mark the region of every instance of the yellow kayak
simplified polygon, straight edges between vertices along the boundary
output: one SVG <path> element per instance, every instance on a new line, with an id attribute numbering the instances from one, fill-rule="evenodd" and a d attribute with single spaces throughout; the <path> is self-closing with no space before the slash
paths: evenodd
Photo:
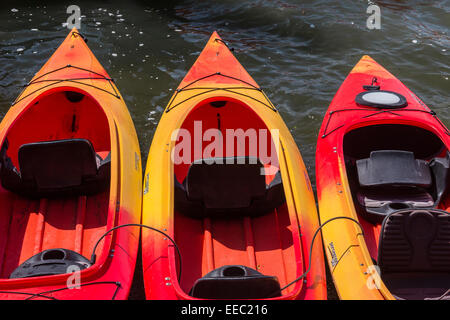
<path id="1" fill-rule="evenodd" d="M 307 172 L 296 144 L 278 112 L 259 87 L 232 54 L 223 40 L 214 32 L 200 55 L 175 92 L 163 114 L 153 139 L 144 176 L 143 207 L 143 223 L 166 233 L 170 238 L 145 229 L 142 234 L 144 282 L 147 299 L 326 299 L 324 262 L 319 237 L 311 253 L 310 248 L 313 235 L 319 225 L 313 193 Z"/>
<path id="2" fill-rule="evenodd" d="M 0 186 L 0 299 L 127 299 L 130 290 L 138 251 L 139 227 L 122 229 L 98 242 L 107 230 L 122 224 L 139 223 L 141 214 L 141 193 L 142 177 L 139 144 L 134 126 L 124 101 L 113 81 L 87 46 L 83 36 L 74 28 L 43 67 L 26 86 L 3 119 L 0 125 L 1 157 Z"/>

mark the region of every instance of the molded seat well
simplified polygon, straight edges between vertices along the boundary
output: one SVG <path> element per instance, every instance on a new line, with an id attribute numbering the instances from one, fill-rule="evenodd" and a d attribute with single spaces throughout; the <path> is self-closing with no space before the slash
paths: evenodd
<path id="1" fill-rule="evenodd" d="M 6 189 L 19 194 L 34 197 L 55 196 L 89 194 L 94 194 L 104 191 L 109 184 L 110 176 L 110 155 L 103 159 L 95 153 L 91 143 L 85 139 L 65 139 L 24 144 L 19 148 L 18 157 L 20 171 L 14 166 L 6 153 L 8 146 L 6 142 L 1 150 L 2 165 L 0 174 L 2 186 Z"/>
<path id="2" fill-rule="evenodd" d="M 175 208 L 182 213 L 194 217 L 219 216 L 229 218 L 239 216 L 255 216 L 267 213 L 281 205 L 285 201 L 280 171 L 278 171 L 273 181 L 267 186 L 265 180 L 264 167 L 258 159 L 253 157 L 234 157 L 236 158 L 204 159 L 194 161 L 189 168 L 187 176 L 182 185 L 175 179 Z"/>

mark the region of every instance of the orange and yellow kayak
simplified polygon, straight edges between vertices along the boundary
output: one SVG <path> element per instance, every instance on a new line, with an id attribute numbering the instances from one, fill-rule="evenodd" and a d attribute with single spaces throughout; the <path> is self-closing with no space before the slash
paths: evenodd
<path id="1" fill-rule="evenodd" d="M 93 255 L 94 245 L 107 230 L 120 224 L 140 222 L 141 208 L 141 161 L 138 141 L 134 126 L 124 101 L 112 80 L 89 49 L 80 33 L 74 28 L 43 67 L 26 86 L 3 119 L 0 126 L 1 161 L 0 180 L 0 299 L 127 299 L 134 271 L 137 254 L 139 234 L 139 228 L 121 229 L 101 240 Z"/>
<path id="2" fill-rule="evenodd" d="M 312 237 L 318 226 L 318 220 L 313 193 L 308 175 L 297 146 L 279 113 L 256 83 L 231 53 L 224 41 L 214 32 L 199 57 L 176 90 L 163 114 L 153 139 L 144 176 L 143 199 L 143 223 L 164 232 L 165 236 L 143 228 L 142 241 L 144 279 L 146 299 L 326 299 L 325 270 L 320 238 L 310 252 Z"/>
<path id="3" fill-rule="evenodd" d="M 446 298 L 450 284 L 450 232 L 450 201 L 447 184 L 450 159 L 449 152 L 450 143 L 449 132 L 433 111 L 393 75 L 367 55 L 363 56 L 347 77 L 333 99 L 324 118 L 317 143 L 316 164 L 317 190 L 324 245 L 336 289 L 341 299 L 433 299 Z"/>

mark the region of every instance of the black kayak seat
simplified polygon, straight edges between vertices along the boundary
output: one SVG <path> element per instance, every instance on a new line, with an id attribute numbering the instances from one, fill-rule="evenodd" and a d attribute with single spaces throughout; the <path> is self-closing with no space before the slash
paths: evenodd
<path id="1" fill-rule="evenodd" d="M 415 159 L 413 152 L 398 150 L 379 150 L 377 151 L 372 151 L 369 158 L 357 160 L 356 162 L 358 178 L 360 187 L 356 195 L 357 202 L 364 208 L 364 212 L 368 220 L 375 223 L 381 222 L 385 216 L 399 209 L 412 208 L 431 208 L 436 204 L 431 193 L 433 182 L 432 172 L 428 164 L 425 160 Z"/>
<path id="2" fill-rule="evenodd" d="M 272 211 L 285 202 L 281 175 L 278 171 L 273 181 L 267 187 L 263 164 L 255 157 L 232 157 L 228 158 L 216 158 L 195 160 L 190 166 L 186 178 L 182 184 L 175 178 L 175 209 L 181 213 L 194 217 L 220 216 L 224 217 L 243 216 L 247 215 L 252 216 L 261 215 Z"/>
<path id="3" fill-rule="evenodd" d="M 104 190 L 109 186 L 110 174 L 110 154 L 104 159 L 97 155 L 90 141 L 83 139 L 66 139 L 23 144 L 18 151 L 18 159 L 20 171 L 15 168 L 10 159 L 6 154 L 7 143 L 2 150 L 2 166 L 0 174 L 2 186 L 6 189 L 16 193 L 32 197 L 92 194 L 98 193 Z"/>
<path id="4" fill-rule="evenodd" d="M 425 160 L 414 159 L 414 152 L 396 150 L 380 150 L 370 152 L 370 158 L 357 160 L 357 167 L 359 182 L 362 187 L 392 186 L 393 185 L 416 186 L 427 188 L 431 186 L 432 182 L 432 178 L 430 170 Z"/>
<path id="5" fill-rule="evenodd" d="M 210 299 L 260 299 L 277 297 L 281 295 L 280 285 L 278 279 L 274 276 L 263 275 L 258 271 L 248 267 L 240 265 L 225 265 L 210 272 L 201 278 L 196 280 L 190 292 L 190 295 L 197 298 Z"/>
<path id="6" fill-rule="evenodd" d="M 379 241 L 378 260 L 382 279 L 390 291 L 396 296 L 403 299 L 416 299 L 435 298 L 444 294 L 450 287 L 450 214 L 444 210 L 430 209 L 405 209 L 397 211 L 386 216 L 382 224 Z"/>

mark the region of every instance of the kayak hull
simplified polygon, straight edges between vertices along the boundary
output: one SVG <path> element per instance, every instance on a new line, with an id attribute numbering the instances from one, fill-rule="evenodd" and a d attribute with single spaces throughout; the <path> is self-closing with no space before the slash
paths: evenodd
<path id="1" fill-rule="evenodd" d="M 144 177 L 143 223 L 165 232 L 176 241 L 181 252 L 183 269 L 182 278 L 178 281 L 179 262 L 176 258 L 176 249 L 166 238 L 151 231 L 143 230 L 142 238 L 144 281 L 147 299 L 172 299 L 191 300 L 200 299 L 190 295 L 189 291 L 195 280 L 216 268 L 226 265 L 243 265 L 257 269 L 263 273 L 272 275 L 283 269 L 277 276 L 282 284 L 286 284 L 302 274 L 308 267 L 309 248 L 313 234 L 318 226 L 314 198 L 307 172 L 297 147 L 289 131 L 275 108 L 231 53 L 215 32 L 204 50 L 173 96 L 160 121 L 151 145 Z M 258 217 L 244 217 L 227 220 L 212 218 L 194 219 L 185 216 L 174 210 L 174 176 L 181 181 L 185 177 L 188 166 L 174 165 L 171 157 L 176 144 L 172 134 L 182 127 L 193 133 L 192 121 L 203 119 L 204 130 L 217 125 L 216 112 L 209 105 L 218 101 L 227 103 L 227 107 L 221 109 L 219 125 L 224 132 L 226 128 L 262 128 L 278 130 L 280 143 L 279 166 L 285 186 L 286 206 L 277 210 L 278 216 L 274 213 Z M 298 281 L 283 292 L 282 296 L 270 299 L 326 299 L 324 264 L 320 244 L 318 240 L 314 245 L 311 270 L 306 278 Z M 275 228 L 276 223 L 287 223 L 288 232 Z M 281 267 L 273 261 L 286 261 L 286 267 Z M 286 245 L 279 248 L 280 242 L 289 241 Z M 280 231 L 285 233 L 281 237 L 275 233 Z"/>
<path id="2" fill-rule="evenodd" d="M 4 254 L 2 277 L 0 281 L 0 299 L 127 299 L 130 290 L 137 254 L 139 234 L 139 228 L 121 229 L 101 242 L 97 250 L 95 264 L 76 275 L 71 273 L 37 277 L 9 279 L 5 266 L 10 265 L 8 270 L 22 262 L 41 249 L 64 247 L 77 251 L 89 259 L 95 242 L 110 228 L 120 224 L 140 222 L 141 204 L 141 166 L 139 146 L 133 123 L 123 100 L 113 82 L 87 46 L 81 35 L 74 29 L 19 96 L 0 124 L 0 138 L 2 145 L 8 136 L 9 150 L 16 150 L 16 145 L 21 143 L 65 138 L 90 138 L 97 153 L 103 158 L 109 153 L 111 158 L 111 172 L 108 190 L 98 195 L 72 197 L 59 199 L 43 198 L 30 200 L 21 196 L 16 198 L 9 222 L 2 219 L 0 223 L 2 228 L 21 228 L 25 238 L 14 238 L 12 232 L 7 239 L 2 239 L 0 251 Z M 66 91 L 82 94 L 84 99 L 78 110 L 61 105 L 60 109 L 52 111 L 51 106 L 56 104 Z M 58 125 L 65 125 L 64 119 L 74 119 L 71 123 L 73 134 L 66 134 L 64 127 L 57 129 Z M 2 201 L 11 198 L 11 193 L 2 188 Z M 13 261 L 12 254 L 16 255 L 18 261 Z M 51 134 L 51 130 L 60 130 L 55 134 Z M 69 288 L 78 284 L 80 288 Z M 63 207 L 64 214 L 59 213 Z"/>
<path id="3" fill-rule="evenodd" d="M 427 106 L 421 100 L 390 73 L 368 56 L 364 56 L 352 70 L 334 97 L 325 115 L 318 139 L 316 154 L 316 174 L 320 219 L 322 224 L 331 219 L 342 216 L 323 227 L 322 232 L 325 250 L 337 292 L 341 299 L 367 299 L 372 300 L 395 299 L 381 279 L 374 261 L 377 257 L 378 243 L 381 224 L 372 224 L 364 220 L 356 211 L 345 163 L 345 140 L 353 130 L 383 125 L 401 125 L 424 129 L 438 138 L 447 149 L 450 142 L 447 129 Z M 363 107 L 355 103 L 355 98 L 363 89 L 363 85 L 374 85 L 374 80 L 383 90 L 396 92 L 406 97 L 409 106 L 394 110 Z"/>

